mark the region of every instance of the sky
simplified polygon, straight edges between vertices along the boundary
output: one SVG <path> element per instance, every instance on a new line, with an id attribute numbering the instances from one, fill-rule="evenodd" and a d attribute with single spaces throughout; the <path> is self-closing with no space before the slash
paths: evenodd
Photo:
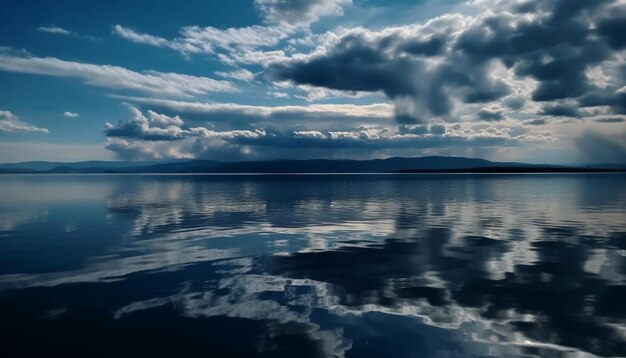
<path id="1" fill-rule="evenodd" d="M 367 159 L 397 156 L 449 155 L 534 163 L 626 163 L 626 0 L 235 0 L 223 1 L 115 0 L 105 1 L 61 0 L 54 1 L 4 0 L 0 4 L 0 163 L 34 160 L 70 161 L 91 160 L 148 160 L 198 158 L 231 161 L 245 160 L 331 158 Z"/>

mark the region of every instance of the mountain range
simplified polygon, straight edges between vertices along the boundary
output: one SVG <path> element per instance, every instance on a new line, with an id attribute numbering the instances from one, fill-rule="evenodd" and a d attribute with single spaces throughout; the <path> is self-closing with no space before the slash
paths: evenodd
<path id="1" fill-rule="evenodd" d="M 512 162 L 497 162 L 475 158 L 436 156 L 409 158 L 395 157 L 384 159 L 360 160 L 344 160 L 322 159 L 225 162 L 210 160 L 192 160 L 184 159 L 158 162 L 152 161 L 139 162 L 125 161 L 44 162 L 38 161 L 0 164 L 0 173 L 368 173 L 405 172 L 567 172 L 622 171 L 626 170 L 626 164 L 604 164 L 569 166 L 531 164 Z"/>

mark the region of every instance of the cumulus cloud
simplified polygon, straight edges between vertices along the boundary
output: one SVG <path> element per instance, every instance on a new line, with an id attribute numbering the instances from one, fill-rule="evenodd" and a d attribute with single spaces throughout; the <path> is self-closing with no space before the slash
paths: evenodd
<path id="1" fill-rule="evenodd" d="M 499 121 L 505 119 L 505 114 L 504 116 L 505 110 L 497 105 L 491 105 L 481 109 L 478 114 L 479 119 L 487 121 Z"/>
<path id="2" fill-rule="evenodd" d="M 529 132 L 520 128 L 516 131 L 505 128 L 436 124 L 422 130 L 417 127 L 404 126 L 397 131 L 384 127 L 363 127 L 344 130 L 279 130 L 274 128 L 252 129 L 217 130 L 212 127 L 200 126 L 187 126 L 181 117 L 172 117 L 151 111 L 145 115 L 137 108 L 131 107 L 132 117 L 114 124 L 106 123 L 105 131 L 108 138 L 106 148 L 127 159 L 166 158 L 184 158 L 205 157 L 218 151 L 229 152 L 226 157 L 233 158 L 233 153 L 240 155 L 267 151 L 259 148 L 270 148 L 302 150 L 326 150 L 326 154 L 338 149 L 348 149 L 372 151 L 391 149 L 411 149 L 468 146 L 486 147 L 495 146 L 512 146 L 527 142 L 548 141 L 552 140 L 552 134 L 548 132 Z"/>
<path id="3" fill-rule="evenodd" d="M 80 116 L 78 115 L 80 114 L 76 113 L 73 112 L 67 111 L 63 113 L 64 117 L 69 118 L 76 118 Z"/>
<path id="4" fill-rule="evenodd" d="M 374 30 L 357 28 L 339 31 L 310 53 L 279 60 L 268 66 L 268 75 L 274 80 L 338 90 L 357 91 L 381 91 L 395 102 L 397 119 L 402 122 L 422 122 L 438 118 L 455 121 L 454 110 L 463 104 L 492 103 L 501 99 L 518 89 L 516 81 L 532 81 L 535 85 L 524 97 L 510 98 L 505 106 L 519 110 L 525 101 L 546 102 L 565 100 L 576 101 L 579 106 L 610 106 L 613 113 L 626 113 L 626 97 L 615 92 L 623 85 L 625 75 L 619 64 L 623 62 L 618 52 L 624 48 L 623 34 L 620 30 L 626 22 L 626 3 L 614 0 L 582 1 L 551 0 L 549 1 L 507 2 L 490 3 L 473 2 L 478 11 L 476 15 L 445 14 L 420 25 L 411 25 Z M 594 69 L 599 66 L 616 74 L 610 77 Z M 491 116 L 492 120 L 500 115 L 483 112 L 478 117 Z"/>
<path id="5" fill-rule="evenodd" d="M 461 12 L 441 14 L 421 23 L 376 28 L 311 26 L 325 16 L 338 16 L 352 5 L 351 0 L 254 0 L 263 24 L 238 27 L 185 26 L 172 38 L 160 37 L 121 25 L 112 27 L 113 34 L 132 42 L 174 50 L 186 56 L 208 56 L 233 68 L 213 72 L 218 79 L 152 71 L 137 72 L 121 67 L 79 63 L 0 50 L 0 70 L 6 71 L 78 78 L 87 84 L 121 91 L 113 96 L 137 107 L 131 119 L 106 125 L 107 147 L 120 155 L 163 158 L 220 155 L 227 153 L 271 153 L 273 148 L 316 148 L 322 151 L 331 148 L 379 150 L 397 148 L 492 147 L 558 140 L 561 148 L 571 148 L 571 140 L 584 128 L 618 129 L 626 116 L 626 45 L 623 34 L 626 21 L 626 3 L 621 0 L 473 0 L 455 8 Z M 281 98 L 285 106 L 201 102 L 195 98 L 214 92 L 235 92 L 250 84 L 250 97 Z M 330 29 L 323 33 L 314 33 L 317 28 Z"/>
<path id="6" fill-rule="evenodd" d="M 152 71 L 136 72 L 119 66 L 107 65 L 97 65 L 63 60 L 50 57 L 24 57 L 0 53 L 0 71 L 45 75 L 59 77 L 68 77 L 77 78 L 90 85 L 111 89 L 128 90 L 154 95 L 181 97 L 191 97 L 212 92 L 234 92 L 238 90 L 231 82 L 217 80 L 209 78 L 173 73 L 167 73 Z"/>
<path id="7" fill-rule="evenodd" d="M 25 122 L 21 121 L 19 118 L 9 111 L 0 111 L 0 132 L 31 132 L 50 133 L 47 129 L 34 126 Z"/>
<path id="8" fill-rule="evenodd" d="M 268 72 L 271 78 L 277 81 L 284 81 L 346 91 L 382 92 L 395 101 L 396 117 L 403 122 L 419 122 L 448 115 L 452 108 L 452 97 L 455 93 L 469 102 L 485 102 L 507 94 L 508 90 L 502 81 L 488 75 L 488 63 L 472 65 L 472 70 L 463 69 L 464 58 L 454 59 L 449 44 L 451 35 L 461 30 L 463 25 L 468 19 L 461 15 L 447 15 L 432 20 L 423 25 L 413 25 L 374 31 L 362 28 L 347 30 L 328 43 L 322 50 L 318 49 L 307 56 L 276 63 L 269 67 Z M 450 54 L 447 59 L 443 54 Z"/>

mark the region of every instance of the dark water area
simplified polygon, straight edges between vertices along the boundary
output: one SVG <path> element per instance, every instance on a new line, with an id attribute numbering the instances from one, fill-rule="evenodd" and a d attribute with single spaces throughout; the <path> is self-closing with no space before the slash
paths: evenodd
<path id="1" fill-rule="evenodd" d="M 125 357 L 149 356 L 264 357 L 563 357 L 626 356 L 626 174 L 603 174 L 469 175 L 293 175 L 279 176 L 127 175 L 2 175 L 0 179 L 0 357 L 36 356 Z"/>

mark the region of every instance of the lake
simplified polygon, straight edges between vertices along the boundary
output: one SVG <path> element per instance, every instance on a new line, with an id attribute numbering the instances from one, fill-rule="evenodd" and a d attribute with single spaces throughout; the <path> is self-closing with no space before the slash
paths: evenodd
<path id="1" fill-rule="evenodd" d="M 0 356 L 75 356 L 340 357 L 507 357 L 530 356 L 551 357 L 626 356 L 626 175 L 615 174 L 550 174 L 534 175 L 1 175 L 0 182 Z"/>

